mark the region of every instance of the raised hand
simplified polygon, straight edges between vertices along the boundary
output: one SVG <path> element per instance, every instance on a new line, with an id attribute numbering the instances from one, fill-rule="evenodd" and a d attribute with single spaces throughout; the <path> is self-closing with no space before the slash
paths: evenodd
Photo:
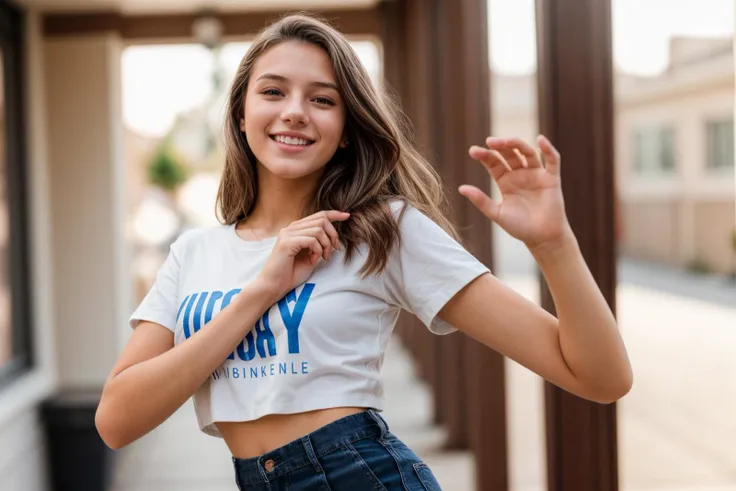
<path id="1" fill-rule="evenodd" d="M 477 187 L 467 185 L 460 186 L 459 192 L 466 197 L 483 213 L 514 237 L 522 241 L 531 249 L 550 244 L 555 244 L 572 236 L 572 232 L 566 217 L 560 178 L 560 154 L 545 136 L 539 135 L 537 142 L 544 158 L 542 162 L 537 150 L 519 138 L 498 138 L 490 137 L 486 139 L 487 147 L 473 146 L 469 149 L 470 156 L 483 164 L 498 185 L 503 199 L 498 203 Z"/>
<path id="2" fill-rule="evenodd" d="M 337 231 L 331 222 L 348 220 L 350 213 L 331 210 L 319 212 L 292 223 L 280 231 L 275 245 L 270 257 L 259 275 L 258 280 L 264 285 L 278 298 L 306 281 L 312 273 L 320 258 L 328 261 L 333 250 L 341 248 Z"/>

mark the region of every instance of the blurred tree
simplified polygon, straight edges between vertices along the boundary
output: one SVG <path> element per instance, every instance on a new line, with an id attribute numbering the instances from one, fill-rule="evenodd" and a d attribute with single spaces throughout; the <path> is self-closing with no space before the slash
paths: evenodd
<path id="1" fill-rule="evenodd" d="M 154 153 L 148 165 L 147 171 L 149 183 L 162 189 L 168 192 L 173 192 L 188 179 L 188 173 L 186 168 L 174 151 L 169 142 L 165 140 L 159 146 Z"/>

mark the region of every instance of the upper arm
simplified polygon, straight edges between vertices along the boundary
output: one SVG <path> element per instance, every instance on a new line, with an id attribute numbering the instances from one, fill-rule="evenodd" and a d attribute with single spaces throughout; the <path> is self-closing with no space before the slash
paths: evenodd
<path id="1" fill-rule="evenodd" d="M 558 325 L 558 319 L 515 291 L 490 274 L 484 274 L 473 281 L 455 295 L 440 311 L 439 317 L 483 344 L 524 366 L 554 384 L 572 393 L 580 394 L 582 387 L 567 365 L 560 348 Z"/>
<path id="2" fill-rule="evenodd" d="M 183 233 L 170 247 L 169 253 L 157 272 L 155 281 L 146 295 L 132 314 L 129 320 L 133 333 L 120 356 L 111 373 L 108 380 L 112 379 L 128 368 L 137 364 L 155 357 L 173 348 L 178 311 L 180 266 L 184 248 L 188 235 Z"/>
<path id="3" fill-rule="evenodd" d="M 174 347 L 174 337 L 173 332 L 161 325 L 153 322 L 141 321 L 137 325 L 112 370 L 108 380 L 112 379 L 127 369 L 139 363 L 146 361 L 164 353 Z"/>

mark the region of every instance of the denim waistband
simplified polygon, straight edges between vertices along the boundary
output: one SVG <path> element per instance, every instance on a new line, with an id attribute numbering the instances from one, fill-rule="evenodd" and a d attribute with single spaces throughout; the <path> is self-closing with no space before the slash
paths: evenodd
<path id="1" fill-rule="evenodd" d="M 257 457 L 246 459 L 232 458 L 239 481 L 243 485 L 249 485 L 273 481 L 294 470 L 307 465 L 312 465 L 319 469 L 320 465 L 317 459 L 322 456 L 346 445 L 365 438 L 384 436 L 389 430 L 385 421 L 375 410 L 371 409 L 364 412 L 348 416 L 335 421 L 299 439 L 293 441 L 279 448 Z"/>

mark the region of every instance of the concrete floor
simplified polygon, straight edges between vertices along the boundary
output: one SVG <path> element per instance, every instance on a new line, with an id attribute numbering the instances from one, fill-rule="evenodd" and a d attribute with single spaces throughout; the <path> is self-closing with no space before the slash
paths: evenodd
<path id="1" fill-rule="evenodd" d="M 631 392 L 618 403 L 620 490 L 625 491 L 736 491 L 736 285 L 730 284 L 720 277 L 692 275 L 682 271 L 638 261 L 621 260 L 618 265 L 617 316 L 635 373 L 635 382 Z M 545 491 L 545 464 L 542 385 L 541 378 L 510 360 L 507 364 L 507 392 L 511 491 Z M 537 303 L 539 286 L 531 257 L 517 242 L 500 233 L 497 237 L 497 274 L 514 289 Z"/>
<path id="2" fill-rule="evenodd" d="M 695 277 L 644 263 L 621 262 L 618 295 L 618 317 L 635 371 L 635 384 L 631 393 L 619 403 L 619 455 L 621 491 L 736 491 L 736 289 L 719 279 Z M 187 404 L 165 424 L 120 454 L 115 491 L 233 491 L 235 487 L 229 455 L 223 441 L 198 433 L 191 403 Z M 473 457 L 466 453 L 447 454 L 436 451 L 443 439 L 442 431 L 429 425 L 431 402 L 428 390 L 414 378 L 412 364 L 398 343 L 393 341 L 384 368 L 388 406 L 385 416 L 394 432 L 411 446 L 432 466 L 445 491 L 469 491 L 473 490 Z M 522 367 L 509 361 L 508 384 L 510 474 L 512 491 L 543 491 L 545 487 L 541 379 Z M 529 260 L 514 244 L 506 243 L 515 256 L 499 274 L 509 285 L 535 300 L 537 286 Z"/>
<path id="3" fill-rule="evenodd" d="M 635 382 L 632 391 L 618 404 L 620 489 L 624 491 L 736 491 L 736 358 L 736 307 L 714 304 L 629 283 L 623 283 L 618 290 L 618 318 L 635 372 Z M 510 470 L 514 491 L 544 491 L 544 459 L 541 379 L 521 366 L 509 361 L 507 376 L 508 386 Z M 536 291 L 534 279 L 526 277 L 506 280 L 518 290 L 529 293 Z"/>

